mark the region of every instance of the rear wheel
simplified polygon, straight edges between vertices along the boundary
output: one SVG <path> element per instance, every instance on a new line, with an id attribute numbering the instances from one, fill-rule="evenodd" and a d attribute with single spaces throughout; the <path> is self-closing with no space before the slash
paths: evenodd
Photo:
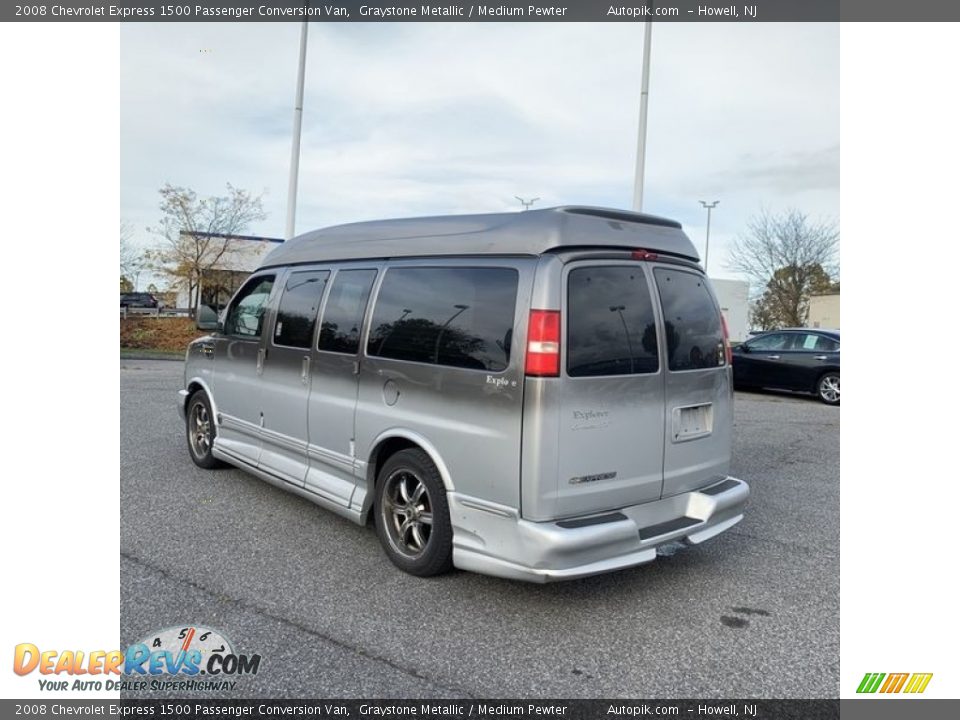
<path id="1" fill-rule="evenodd" d="M 222 466 L 221 462 L 213 456 L 212 451 L 213 443 L 216 436 L 216 430 L 213 420 L 213 415 L 208 395 L 203 391 L 198 391 L 191 396 L 187 406 L 186 421 L 187 444 L 191 458 L 195 464 L 204 469 L 212 469 Z"/>
<path id="2" fill-rule="evenodd" d="M 389 458 L 380 471 L 377 482 L 377 504 L 375 515 L 377 534 L 387 555 L 396 566 L 408 573 L 423 577 L 440 574 L 452 569 L 452 532 L 445 488 L 439 473 L 429 456 L 420 449 L 407 449 L 399 452 Z"/>
<path id="3" fill-rule="evenodd" d="M 819 398 L 825 403 L 831 405 L 840 405 L 840 374 L 832 371 L 823 375 L 818 381 L 816 390 Z"/>

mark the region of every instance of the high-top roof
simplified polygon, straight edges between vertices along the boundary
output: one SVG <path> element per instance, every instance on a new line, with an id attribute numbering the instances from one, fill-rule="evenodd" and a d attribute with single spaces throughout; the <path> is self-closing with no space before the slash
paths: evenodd
<path id="1" fill-rule="evenodd" d="M 699 261 L 698 253 L 678 222 L 659 217 L 635 212 L 583 206 L 563 206 L 552 208 L 510 213 L 445 216 L 383 220 L 339 225 L 302 234 L 276 247 L 263 260 L 260 267 L 355 259 L 450 256 L 455 255 L 539 255 L 549 251 L 576 248 L 639 248 L 680 256 Z"/>

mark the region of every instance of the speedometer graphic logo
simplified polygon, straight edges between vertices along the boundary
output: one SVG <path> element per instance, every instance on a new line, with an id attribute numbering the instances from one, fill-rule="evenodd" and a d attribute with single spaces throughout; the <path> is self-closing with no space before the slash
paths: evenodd
<path id="1" fill-rule="evenodd" d="M 200 674 L 206 674 L 206 669 L 213 655 L 219 655 L 220 657 L 235 656 L 233 645 L 221 632 L 204 626 L 197 625 L 185 627 L 171 627 L 150 634 L 139 640 L 139 644 L 146 645 L 151 654 L 168 650 L 174 658 L 181 655 L 185 658 L 189 656 L 200 670 Z"/>

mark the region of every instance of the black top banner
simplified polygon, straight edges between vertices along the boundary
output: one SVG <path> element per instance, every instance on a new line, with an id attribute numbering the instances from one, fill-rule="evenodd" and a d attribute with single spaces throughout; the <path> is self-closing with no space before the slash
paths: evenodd
<path id="1" fill-rule="evenodd" d="M 159 0 L 59 0 L 55 2 L 27 0 L 23 3 L 3 3 L 0 7 L 0 21 L 147 22 L 279 22 L 300 21 L 323 22 L 550 22 L 757 22 L 784 21 L 937 21 L 960 20 L 960 3 L 949 0 L 753 0 L 726 4 L 724 0 L 605 1 L 601 0 L 528 0 L 524 2 L 425 2 L 410 0 L 331 0 L 327 2 L 296 0 L 191 0 L 187 2 L 163 2 Z"/>

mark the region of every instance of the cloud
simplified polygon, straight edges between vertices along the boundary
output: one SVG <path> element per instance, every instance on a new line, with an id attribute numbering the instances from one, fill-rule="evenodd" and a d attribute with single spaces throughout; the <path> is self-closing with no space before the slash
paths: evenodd
<path id="1" fill-rule="evenodd" d="M 540 204 L 583 203 L 630 207 L 637 136 L 642 30 L 641 23 L 315 24 L 310 26 L 297 226 L 299 230 L 376 217 L 518 209 L 514 195 L 542 197 Z M 838 214 L 839 40 L 836 25 L 806 24 L 661 23 L 654 27 L 645 210 L 678 218 L 696 239 L 705 219 L 697 199 L 721 199 L 713 224 L 712 259 L 759 207 L 798 206 L 814 215 Z M 157 190 L 165 181 L 191 187 L 203 194 L 222 193 L 226 182 L 265 194 L 268 219 L 249 231 L 274 236 L 283 232 L 299 27 L 298 23 L 123 24 L 121 53 L 121 214 L 139 228 L 138 243 L 152 242 L 142 228 L 157 221 Z"/>

